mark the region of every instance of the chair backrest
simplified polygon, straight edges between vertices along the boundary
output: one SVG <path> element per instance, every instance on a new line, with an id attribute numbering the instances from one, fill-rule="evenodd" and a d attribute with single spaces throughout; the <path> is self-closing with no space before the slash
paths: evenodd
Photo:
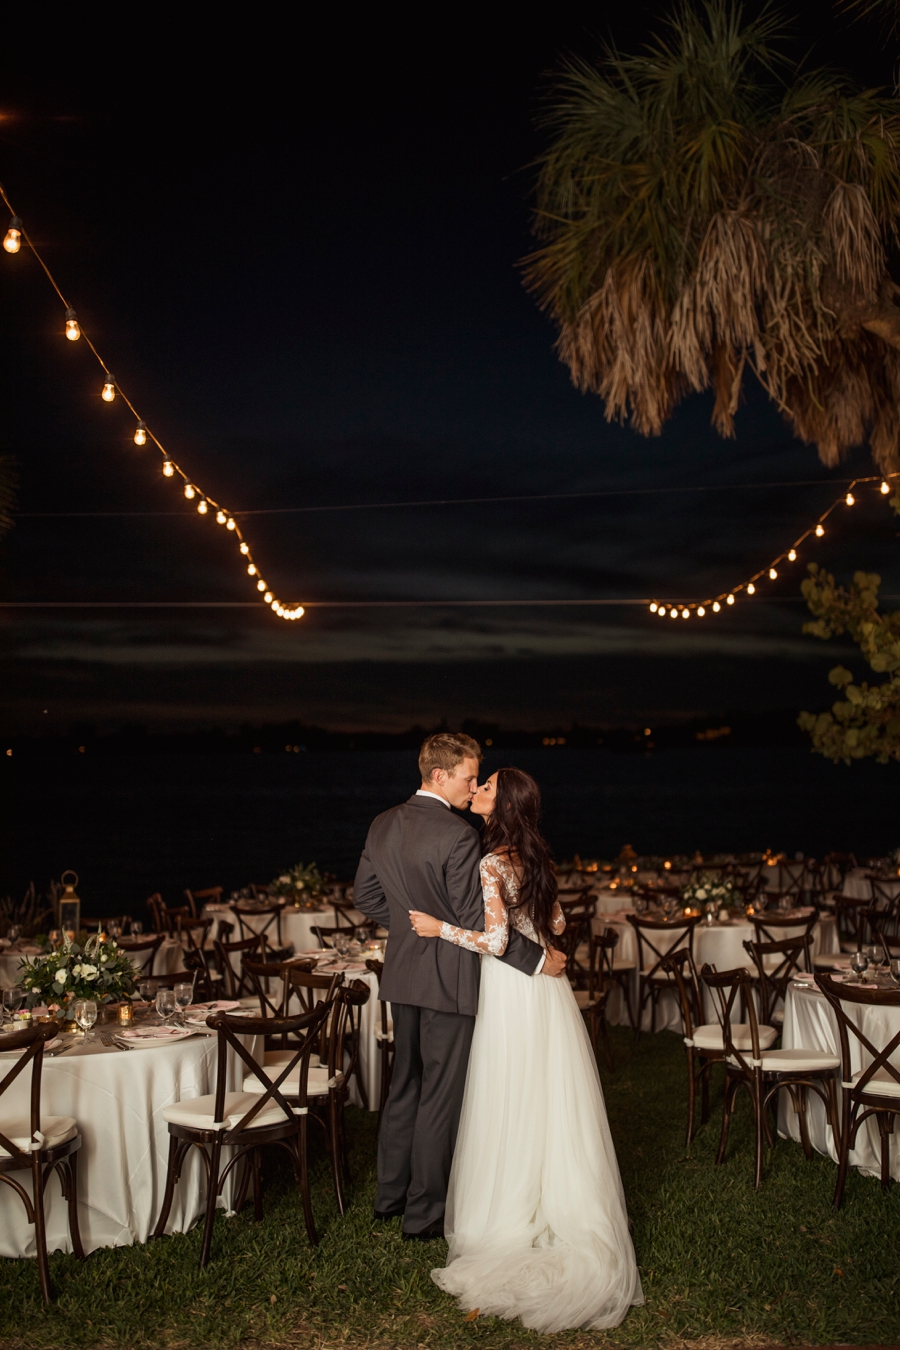
<path id="1" fill-rule="evenodd" d="M 699 1026 L 704 1024 L 702 992 L 690 946 L 682 946 L 668 952 L 662 961 L 662 968 L 672 974 L 678 994 L 682 1017 L 683 1033 L 686 1043 L 692 1043 L 694 1032 Z"/>
<path id="2" fill-rule="evenodd" d="M 150 913 L 152 926 L 157 933 L 165 933 L 169 931 L 167 920 L 165 916 L 166 907 L 162 899 L 161 894 L 157 892 L 149 896 L 146 903 Z"/>
<path id="3" fill-rule="evenodd" d="M 694 930 L 701 921 L 701 916 L 680 917 L 671 921 L 653 919 L 630 914 L 625 916 L 637 935 L 640 973 L 648 977 L 657 974 L 661 969 L 663 959 L 669 951 L 683 941 L 693 955 Z M 663 934 L 672 935 L 671 942 L 665 941 Z"/>
<path id="4" fill-rule="evenodd" d="M 781 889 L 783 893 L 795 896 L 800 896 L 805 888 L 806 881 L 807 867 L 806 859 L 801 861 L 782 861 L 779 866 L 781 881 Z"/>
<path id="5" fill-rule="evenodd" d="M 829 975 L 824 973 L 815 975 L 816 984 L 829 1003 L 837 1020 L 842 1062 L 842 1085 L 856 1093 L 890 1096 L 899 1107 L 897 1098 L 900 1093 L 900 1067 L 890 1061 L 900 1046 L 900 1029 L 881 1047 L 874 1045 L 855 1019 L 845 1010 L 844 1005 L 900 1008 L 900 990 L 879 988 L 865 985 L 850 986 L 836 981 Z M 861 1057 L 864 1050 L 871 1058 L 870 1063 L 861 1068 L 860 1076 L 855 1083 L 852 1050 L 854 1041 L 859 1043 Z M 894 1083 L 872 1081 L 878 1071 L 886 1072 Z"/>
<path id="6" fill-rule="evenodd" d="M 818 919 L 818 913 L 813 909 L 808 916 L 798 915 L 794 916 L 764 913 L 753 916 L 751 920 L 754 928 L 754 943 L 773 943 L 792 937 L 802 937 L 810 935 Z M 811 970 L 809 962 L 804 969 Z M 806 957 L 808 963 L 811 957 Z"/>
<path id="7" fill-rule="evenodd" d="M 216 939 L 214 946 L 228 998 L 237 998 L 255 994 L 255 990 L 249 978 L 244 976 L 243 971 L 232 963 L 232 956 L 236 957 L 238 962 L 245 956 L 261 961 L 265 961 L 266 945 L 264 934 L 252 934 L 250 937 L 231 942 Z"/>
<path id="8" fill-rule="evenodd" d="M 847 945 L 855 944 L 858 950 L 865 942 L 867 917 L 866 912 L 871 906 L 871 900 L 845 896 L 836 893 L 834 911 L 840 940 Z"/>
<path id="9" fill-rule="evenodd" d="M 228 1051 L 232 1051 L 259 1081 L 263 1089 L 241 1120 L 223 1134 L 223 1142 L 241 1144 L 241 1134 L 253 1127 L 255 1120 L 270 1102 L 278 1104 L 284 1114 L 286 1125 L 299 1124 L 297 1116 L 306 1109 L 309 1060 L 318 1043 L 320 1029 L 328 1017 L 331 1005 L 325 1001 L 311 1010 L 291 1017 L 261 1018 L 232 1017 L 225 1013 L 214 1014 L 207 1019 L 207 1026 L 217 1032 L 217 1074 L 213 1120 L 220 1122 L 225 1119 L 225 1103 L 228 1074 Z M 242 1036 L 280 1037 L 295 1052 L 285 1064 L 277 1066 L 277 1077 L 270 1077 L 240 1041 Z M 279 1089 L 291 1074 L 297 1075 L 297 1092 L 291 1082 L 291 1098 L 298 1102 L 296 1107 L 287 1102 Z"/>
<path id="10" fill-rule="evenodd" d="M 889 882 L 881 879 L 872 878 L 870 882 L 872 888 L 873 904 L 868 910 L 866 916 L 870 927 L 875 933 L 883 935 L 888 942 L 897 942 L 900 938 L 900 881 L 894 880 Z"/>
<path id="11" fill-rule="evenodd" d="M 329 1081 L 336 1080 L 338 1070 L 344 1073 L 346 1083 L 356 1070 L 360 1051 L 360 1037 L 356 1034 L 359 1027 L 359 1010 L 370 998 L 370 987 L 360 980 L 355 980 L 336 989 L 333 996 L 334 1011 L 329 1023 L 325 1053 L 320 1056 L 322 1062 L 327 1064 Z M 345 1053 L 349 1049 L 350 1063 L 345 1066 Z"/>
<path id="12" fill-rule="evenodd" d="M 811 967 L 810 957 L 813 940 L 810 933 L 800 936 L 774 941 L 744 941 L 743 946 L 755 964 L 759 980 L 760 1002 L 760 1017 L 763 1024 L 769 1023 L 779 1001 L 784 1001 L 788 984 L 796 973 L 802 969 L 809 971 Z"/>
<path id="13" fill-rule="evenodd" d="M 713 965 L 705 964 L 700 971 L 702 981 L 712 993 L 723 1035 L 725 1055 L 751 1077 L 757 1074 L 761 1067 L 761 1057 L 759 1035 L 759 1023 L 752 993 L 752 976 L 747 968 L 742 967 L 718 973 Z M 732 1032 L 732 1013 L 738 1000 L 744 1005 L 750 1030 L 751 1047 L 742 1051 L 736 1047 Z M 739 1015 L 734 1021 L 740 1021 Z"/>
<path id="14" fill-rule="evenodd" d="M 59 1026 L 56 1022 L 38 1023 L 25 1030 L 2 1036 L 2 1050 L 22 1050 L 20 1054 L 0 1081 L 0 1117 L 2 1117 L 2 1097 L 22 1073 L 31 1070 L 29 1123 L 31 1142 L 39 1147 L 41 1119 L 41 1081 L 44 1046 L 59 1033 Z M 32 1166 L 32 1148 L 23 1149 L 7 1138 L 0 1127 L 0 1147 L 22 1166 Z M 21 1109 L 14 1113 L 21 1120 Z"/>
<path id="15" fill-rule="evenodd" d="M 251 982 L 260 1002 L 260 1015 L 267 1017 L 287 1016 L 285 996 L 286 988 L 284 963 L 276 963 L 260 962 L 244 955 L 241 961 L 242 969 Z"/>
<path id="16" fill-rule="evenodd" d="M 338 935 L 345 937 L 352 936 L 352 928 L 348 929 L 347 925 L 333 925 L 335 926 L 315 925 L 311 925 L 311 931 L 318 940 L 320 947 L 324 949 L 333 945 L 329 940 Z"/>
<path id="17" fill-rule="evenodd" d="M 160 975 L 149 976 L 154 986 L 154 994 L 160 988 L 173 989 L 178 983 L 188 983 L 192 985 L 191 1003 L 197 1002 L 201 998 L 213 999 L 215 995 L 211 990 L 207 990 L 203 983 L 203 974 L 201 969 L 190 969 L 186 967 L 181 970 Z"/>
<path id="18" fill-rule="evenodd" d="M 160 947 L 164 940 L 165 934 L 158 932 L 145 938 L 126 938 L 118 940 L 120 948 L 131 959 L 138 958 L 137 967 L 140 977 L 148 977 L 153 975 L 153 965 Z"/>
<path id="19" fill-rule="evenodd" d="M 212 903 L 217 904 L 222 902 L 223 886 L 215 886 L 206 888 L 196 889 L 185 888 L 184 893 L 197 918 L 200 915 L 205 904 Z"/>
<path id="20" fill-rule="evenodd" d="M 619 942 L 619 933 L 614 929 L 608 926 L 602 934 L 590 933 L 590 957 L 588 991 L 590 1001 L 607 997 L 612 984 L 614 952 Z"/>
<path id="21" fill-rule="evenodd" d="M 190 919 L 179 915 L 176 926 L 176 936 L 183 947 L 201 952 L 205 951 L 208 935 L 213 922 L 211 917 L 204 919 Z"/>
<path id="22" fill-rule="evenodd" d="M 309 1011 L 323 999 L 332 1005 L 337 991 L 346 982 L 343 972 L 318 973 L 308 968 L 308 963 L 291 963 L 284 964 L 284 1012 L 290 1014 L 295 1003 L 299 1011 Z M 318 1052 L 323 1063 L 327 1058 L 326 1036 L 329 1029 L 327 1024 L 321 1029 L 322 1043 Z"/>
<path id="23" fill-rule="evenodd" d="M 265 935 L 270 942 L 273 931 L 277 941 L 277 946 L 282 947 L 282 931 L 281 924 L 284 904 L 278 901 L 274 901 L 269 904 L 250 904 L 239 902 L 231 905 L 231 911 L 238 920 L 241 937 L 245 939 L 254 936 Z"/>

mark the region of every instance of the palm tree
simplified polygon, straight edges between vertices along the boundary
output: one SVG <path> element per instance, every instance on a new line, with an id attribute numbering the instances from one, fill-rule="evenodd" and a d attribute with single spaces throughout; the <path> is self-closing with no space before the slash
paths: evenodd
<path id="1" fill-rule="evenodd" d="M 540 160 L 535 225 L 538 247 L 525 261 L 526 282 L 559 328 L 558 349 L 577 387 L 601 394 L 608 419 L 627 420 L 643 434 L 658 434 L 683 396 L 712 387 L 716 395 L 712 421 L 722 435 L 732 436 L 744 375 L 753 372 L 799 437 L 816 445 L 823 463 L 833 466 L 849 448 L 867 441 L 883 472 L 900 467 L 900 294 L 887 268 L 900 214 L 900 100 L 884 92 L 857 89 L 828 71 L 802 72 L 785 57 L 781 22 L 767 7 L 755 21 L 745 21 L 739 0 L 681 0 L 665 31 L 639 56 L 608 50 L 599 66 L 571 58 L 556 78 L 546 120 L 551 142 Z"/>

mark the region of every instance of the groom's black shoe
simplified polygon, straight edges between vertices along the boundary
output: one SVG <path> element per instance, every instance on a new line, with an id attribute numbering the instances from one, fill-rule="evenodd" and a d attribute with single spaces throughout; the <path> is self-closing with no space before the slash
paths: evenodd
<path id="1" fill-rule="evenodd" d="M 376 1221 L 385 1222 L 397 1218 L 402 1218 L 405 1211 L 402 1209 L 398 1209 L 386 1211 L 375 1209 L 373 1212 L 373 1216 Z"/>
<path id="2" fill-rule="evenodd" d="M 402 1235 L 403 1241 L 418 1241 L 427 1242 L 444 1238 L 444 1232 L 443 1225 L 441 1224 L 420 1232 L 414 1233 L 404 1231 Z"/>

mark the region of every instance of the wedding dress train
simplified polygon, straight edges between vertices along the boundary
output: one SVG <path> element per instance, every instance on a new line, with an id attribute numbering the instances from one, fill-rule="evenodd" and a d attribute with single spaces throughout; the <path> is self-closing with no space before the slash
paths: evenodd
<path id="1" fill-rule="evenodd" d="M 479 1005 L 457 1141 L 450 1179 L 444 1229 L 449 1245 L 447 1266 L 431 1273 L 439 1287 L 458 1298 L 461 1308 L 510 1319 L 519 1317 L 526 1327 L 548 1334 L 571 1328 L 604 1329 L 618 1325 L 643 1296 L 627 1219 L 625 1200 L 591 1043 L 567 980 L 539 976 L 528 977 L 483 953 Z M 516 893 L 516 878 L 508 861 L 492 855 L 481 863 L 486 896 L 499 875 L 507 895 Z M 513 909 L 509 919 L 532 940 L 537 939 L 528 917 Z M 480 946 L 484 953 L 493 940 L 489 930 Z"/>

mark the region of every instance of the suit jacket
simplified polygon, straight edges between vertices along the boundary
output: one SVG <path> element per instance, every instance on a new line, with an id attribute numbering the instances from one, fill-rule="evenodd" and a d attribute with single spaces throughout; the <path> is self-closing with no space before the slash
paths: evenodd
<path id="1" fill-rule="evenodd" d="M 413 931 L 408 913 L 415 909 L 465 929 L 483 931 L 484 909 L 479 866 L 481 853 L 479 833 L 436 798 L 414 795 L 408 801 L 379 815 L 371 825 L 354 884 L 354 906 L 390 930 L 380 991 L 382 1000 L 420 1006 L 439 1011 L 475 1015 L 478 1007 L 479 955 L 444 940 L 421 938 Z M 499 959 L 532 976 L 543 950 L 511 927 L 506 954 Z"/>

